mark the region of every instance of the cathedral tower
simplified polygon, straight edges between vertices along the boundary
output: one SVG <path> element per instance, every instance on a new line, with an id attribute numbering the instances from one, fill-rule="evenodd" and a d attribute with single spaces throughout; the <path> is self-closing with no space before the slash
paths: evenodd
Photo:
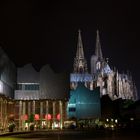
<path id="1" fill-rule="evenodd" d="M 78 34 L 78 38 L 77 49 L 76 56 L 74 60 L 74 73 L 83 73 L 87 72 L 87 62 L 84 56 L 83 45 L 81 36 L 81 32 L 79 29 Z"/>
<path id="2" fill-rule="evenodd" d="M 101 47 L 99 33 L 99 32 L 97 29 L 96 42 L 95 53 L 96 54 L 92 55 L 91 60 L 91 74 L 94 74 L 101 71 L 103 61 L 103 57 Z"/>

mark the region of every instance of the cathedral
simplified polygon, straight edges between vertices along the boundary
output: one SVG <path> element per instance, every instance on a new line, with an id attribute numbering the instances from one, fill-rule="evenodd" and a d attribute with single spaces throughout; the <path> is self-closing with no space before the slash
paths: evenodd
<path id="1" fill-rule="evenodd" d="M 117 69 L 111 69 L 110 65 L 109 67 L 108 59 L 103 57 L 103 55 L 101 47 L 100 39 L 99 35 L 99 31 L 97 29 L 96 41 L 95 52 L 96 53 L 92 55 L 90 61 L 91 66 L 91 70 L 89 71 L 87 64 L 87 61 L 84 55 L 84 49 L 82 41 L 81 32 L 79 29 L 78 35 L 78 39 L 76 57 L 74 58 L 73 73 L 70 74 L 70 85 L 71 89 L 76 89 L 78 85 L 79 81 L 81 84 L 81 82 L 84 83 L 85 87 L 86 87 L 90 90 L 94 90 L 96 87 L 100 87 L 100 97 L 104 96 L 102 95 L 108 95 L 112 101 L 120 98 L 123 99 L 129 99 L 134 100 L 134 101 L 138 99 L 137 95 L 137 91 L 136 86 L 132 79 L 132 76 L 129 74 L 119 73 Z"/>

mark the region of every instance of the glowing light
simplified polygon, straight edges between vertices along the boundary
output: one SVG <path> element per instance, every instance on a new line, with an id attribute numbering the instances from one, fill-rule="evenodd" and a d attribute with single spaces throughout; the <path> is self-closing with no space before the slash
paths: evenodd
<path id="1" fill-rule="evenodd" d="M 53 125 L 54 128 L 56 128 L 60 127 L 60 123 L 54 122 Z"/>
<path id="2" fill-rule="evenodd" d="M 106 119 L 107 123 L 109 120 L 110 119 Z"/>
<path id="3" fill-rule="evenodd" d="M 3 84 L 1 80 L 0 83 L 0 92 L 3 93 Z"/>
<path id="4" fill-rule="evenodd" d="M 111 128 L 114 128 L 114 125 L 111 125 Z"/>
<path id="5" fill-rule="evenodd" d="M 45 117 L 46 120 L 51 120 L 52 116 L 51 118 L 51 114 L 46 114 Z"/>
<path id="6" fill-rule="evenodd" d="M 135 118 L 130 118 L 131 121 L 135 120 L 133 119 Z"/>
<path id="7" fill-rule="evenodd" d="M 42 128 L 45 128 L 46 124 L 46 121 L 42 121 Z"/>
<path id="8" fill-rule="evenodd" d="M 118 121 L 119 120 L 115 119 L 115 123 L 118 123 Z"/>
<path id="9" fill-rule="evenodd" d="M 28 123 L 25 123 L 25 128 L 28 128 Z"/>
<path id="10" fill-rule="evenodd" d="M 39 114 L 35 114 L 34 118 L 35 120 L 39 120 Z"/>
<path id="11" fill-rule="evenodd" d="M 108 128 L 109 126 L 109 124 L 105 124 L 105 128 Z"/>
<path id="12" fill-rule="evenodd" d="M 28 120 L 28 116 L 29 115 L 25 114 L 21 116 L 21 120 Z"/>
<path id="13" fill-rule="evenodd" d="M 9 117 L 10 119 L 14 119 L 14 114 L 10 114 Z"/>
<path id="14" fill-rule="evenodd" d="M 60 114 L 57 114 L 57 119 L 60 120 Z"/>

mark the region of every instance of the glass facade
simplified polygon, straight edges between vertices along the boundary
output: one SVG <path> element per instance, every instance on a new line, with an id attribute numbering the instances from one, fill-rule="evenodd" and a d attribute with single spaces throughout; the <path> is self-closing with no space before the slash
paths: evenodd
<path id="1" fill-rule="evenodd" d="M 78 83 L 78 87 L 74 90 L 71 90 L 70 93 L 70 100 L 69 98 L 67 109 L 67 113 L 69 118 L 76 117 L 78 119 L 87 119 L 87 118 L 91 119 L 95 118 L 99 118 L 101 117 L 101 113 L 100 98 L 100 93 L 99 88 L 95 88 L 94 90 L 89 90 L 89 89 L 85 87 L 84 83 Z"/>

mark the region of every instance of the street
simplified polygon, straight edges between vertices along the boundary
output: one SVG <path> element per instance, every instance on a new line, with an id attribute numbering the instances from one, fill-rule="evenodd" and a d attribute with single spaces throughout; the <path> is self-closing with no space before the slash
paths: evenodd
<path id="1" fill-rule="evenodd" d="M 65 130 L 63 131 L 35 131 L 26 133 L 18 134 L 14 134 L 5 136 L 1 136 L 0 139 L 1 140 L 24 140 L 22 139 L 29 140 L 133 140 L 131 139 L 139 140 L 140 138 L 140 133 L 139 135 L 138 130 L 123 130 L 119 131 L 101 130 L 82 130 L 84 131 L 78 130 Z"/>

